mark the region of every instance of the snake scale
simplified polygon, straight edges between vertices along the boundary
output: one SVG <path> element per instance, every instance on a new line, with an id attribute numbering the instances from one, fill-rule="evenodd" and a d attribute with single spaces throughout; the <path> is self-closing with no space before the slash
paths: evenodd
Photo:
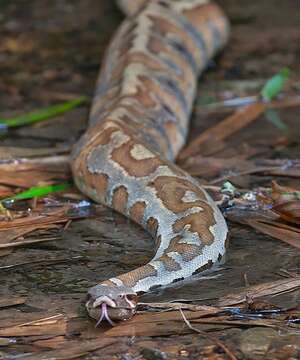
<path id="1" fill-rule="evenodd" d="M 155 256 L 146 264 L 134 270 L 102 282 L 89 290 L 86 307 L 90 316 L 100 322 L 105 318 L 109 321 L 129 319 L 136 311 L 137 295 L 157 286 L 165 285 L 190 276 L 197 271 L 207 268 L 224 254 L 227 234 L 227 225 L 220 211 L 199 183 L 173 162 L 186 140 L 189 120 L 195 95 L 198 77 L 212 57 L 228 41 L 229 27 L 227 19 L 219 6 L 204 0 L 120 0 L 119 4 L 127 16 L 116 32 L 106 52 L 98 80 L 90 114 L 88 129 L 76 145 L 72 154 L 72 169 L 75 182 L 80 190 L 95 201 L 107 205 L 138 223 L 152 235 L 156 244 Z"/>

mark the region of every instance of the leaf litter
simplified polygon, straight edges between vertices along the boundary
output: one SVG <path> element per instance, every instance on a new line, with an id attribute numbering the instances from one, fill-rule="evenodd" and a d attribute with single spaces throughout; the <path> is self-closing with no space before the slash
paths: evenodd
<path id="1" fill-rule="evenodd" d="M 256 281 L 254 286 L 247 284 L 242 288 L 228 289 L 220 298 L 203 302 L 190 299 L 186 302 L 142 302 L 139 313 L 134 319 L 113 328 L 94 329 L 82 309 L 83 297 L 87 284 L 74 301 L 71 293 L 63 289 L 60 301 L 67 300 L 75 304 L 72 312 L 53 305 L 53 296 L 46 294 L 46 305 L 31 306 L 35 291 L 27 291 L 25 295 L 7 287 L 8 293 L 0 298 L 0 344 L 8 348 L 4 358 L 11 359 L 17 352 L 20 359 L 66 359 L 83 357 L 99 350 L 112 351 L 121 346 L 124 336 L 135 337 L 135 345 L 127 346 L 126 359 L 134 359 L 149 353 L 141 350 L 143 336 L 151 336 L 153 343 L 161 336 L 173 335 L 177 340 L 173 346 L 177 354 L 192 354 L 193 350 L 177 344 L 188 333 L 198 355 L 207 352 L 211 359 L 222 358 L 236 359 L 240 354 L 239 346 L 225 338 L 226 331 L 254 328 L 278 329 L 282 332 L 299 331 L 300 312 L 298 307 L 290 308 L 272 304 L 271 300 L 290 294 L 296 294 L 300 287 L 297 269 L 293 276 L 288 272 L 288 277 L 270 281 Z M 296 183 L 300 177 L 299 152 L 289 157 L 293 147 L 297 149 L 298 143 L 293 136 L 290 123 L 282 113 L 300 105 L 299 96 L 292 91 L 281 94 L 287 73 L 284 69 L 271 77 L 259 94 L 243 93 L 230 97 L 220 92 L 224 99 L 208 106 L 196 107 L 196 114 L 219 114 L 224 116 L 216 126 L 207 121 L 205 130 L 201 129 L 199 137 L 191 141 L 179 156 L 179 164 L 199 179 L 216 200 L 229 220 L 246 231 L 251 227 L 259 234 L 265 234 L 286 243 L 289 249 L 299 249 L 299 189 Z M 1 213 L 0 226 L 0 259 L 13 259 L 0 267 L 0 272 L 14 271 L 18 278 L 23 271 L 33 278 L 39 264 L 49 267 L 59 263 L 64 272 L 68 271 L 67 263 L 85 260 L 85 267 L 93 269 L 93 261 L 89 261 L 89 256 L 42 256 L 32 261 L 19 261 L 24 250 L 40 251 L 53 248 L 57 251 L 64 242 L 64 236 L 77 219 L 91 218 L 92 211 L 80 212 L 83 197 L 72 187 L 58 193 L 47 191 L 71 179 L 68 154 L 72 146 L 67 133 L 65 140 L 55 144 L 45 141 L 45 146 L 33 142 L 33 146 L 16 147 L 14 141 L 0 148 L 0 189 L 1 199 L 14 198 L 15 202 Z M 78 96 L 79 103 L 73 102 L 72 90 L 66 89 L 65 93 L 53 90 L 53 99 L 71 100 L 61 106 L 47 107 L 24 116 L 4 115 L 3 125 L 8 131 L 5 135 L 5 142 L 14 134 L 13 126 L 30 126 L 33 140 L 36 127 L 33 122 L 40 122 L 39 126 L 43 126 L 43 121 L 64 111 L 72 111 L 73 106 L 84 105 L 88 98 Z M 247 129 L 258 125 L 255 121 L 266 116 L 275 125 L 271 136 L 259 143 L 254 131 L 248 138 L 243 135 Z M 18 104 L 18 92 L 12 84 L 8 89 Z M 109 223 L 111 215 L 107 210 L 101 220 Z M 48 99 L 52 92 L 47 89 L 40 99 Z M 207 341 L 199 350 L 199 337 Z M 28 193 L 31 187 L 38 187 L 38 192 Z M 18 194 L 25 194 L 24 199 L 17 199 Z M 55 118 L 50 122 L 57 123 L 59 128 L 59 120 Z M 35 45 L 31 40 L 28 52 Z M 14 47 L 19 42 L 13 41 L 10 50 Z M 284 156 L 276 157 L 282 150 Z M 272 115 L 269 111 L 275 109 L 276 113 Z M 91 284 L 95 282 L 95 277 L 91 277 Z M 83 205 L 90 209 L 88 202 Z M 114 237 L 108 232 L 107 238 Z M 30 108 L 37 109 L 35 103 Z M 27 113 L 23 110 L 16 113 Z M 274 177 L 278 183 L 272 182 Z"/>

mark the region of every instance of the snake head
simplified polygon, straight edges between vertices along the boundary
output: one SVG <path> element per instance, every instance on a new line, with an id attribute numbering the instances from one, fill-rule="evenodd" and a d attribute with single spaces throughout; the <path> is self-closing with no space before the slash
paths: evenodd
<path id="1" fill-rule="evenodd" d="M 136 312 L 137 299 L 137 295 L 131 288 L 124 286 L 120 286 L 114 287 L 102 284 L 93 287 L 89 289 L 88 294 L 88 299 L 86 303 L 86 307 L 88 312 L 91 317 L 97 320 L 96 327 L 100 324 L 103 319 L 105 319 L 112 325 L 114 325 L 113 319 L 117 321 L 130 319 Z"/>

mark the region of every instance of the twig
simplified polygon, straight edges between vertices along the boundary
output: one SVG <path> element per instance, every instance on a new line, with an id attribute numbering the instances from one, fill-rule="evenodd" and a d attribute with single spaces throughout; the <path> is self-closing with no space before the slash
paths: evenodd
<path id="1" fill-rule="evenodd" d="M 231 360 L 238 360 L 236 356 L 229 350 L 225 344 L 224 344 L 218 339 L 213 336 L 210 335 L 204 331 L 202 331 L 194 327 L 193 327 L 184 314 L 184 313 L 181 308 L 179 310 L 184 321 L 188 328 L 197 333 L 207 338 L 211 341 L 213 342 L 225 352 Z"/>

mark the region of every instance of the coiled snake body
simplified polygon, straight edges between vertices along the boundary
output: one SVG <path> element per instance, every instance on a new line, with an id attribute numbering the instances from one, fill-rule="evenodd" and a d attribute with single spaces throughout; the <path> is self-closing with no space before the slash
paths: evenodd
<path id="1" fill-rule="evenodd" d="M 205 0 L 120 0 L 120 5 L 129 14 L 115 34 L 106 53 L 91 110 L 89 127 L 74 149 L 72 157 L 72 168 L 75 181 L 79 189 L 93 199 L 114 209 L 137 222 L 152 234 L 156 242 L 155 257 L 146 265 L 98 284 L 89 290 L 86 306 L 90 316 L 98 320 L 106 319 L 128 319 L 134 314 L 136 306 L 136 295 L 158 285 L 165 285 L 189 276 L 213 263 L 224 254 L 227 227 L 221 212 L 198 182 L 172 162 L 185 142 L 198 76 L 211 58 L 224 44 L 228 37 L 228 22 L 222 11 L 215 5 Z"/>

